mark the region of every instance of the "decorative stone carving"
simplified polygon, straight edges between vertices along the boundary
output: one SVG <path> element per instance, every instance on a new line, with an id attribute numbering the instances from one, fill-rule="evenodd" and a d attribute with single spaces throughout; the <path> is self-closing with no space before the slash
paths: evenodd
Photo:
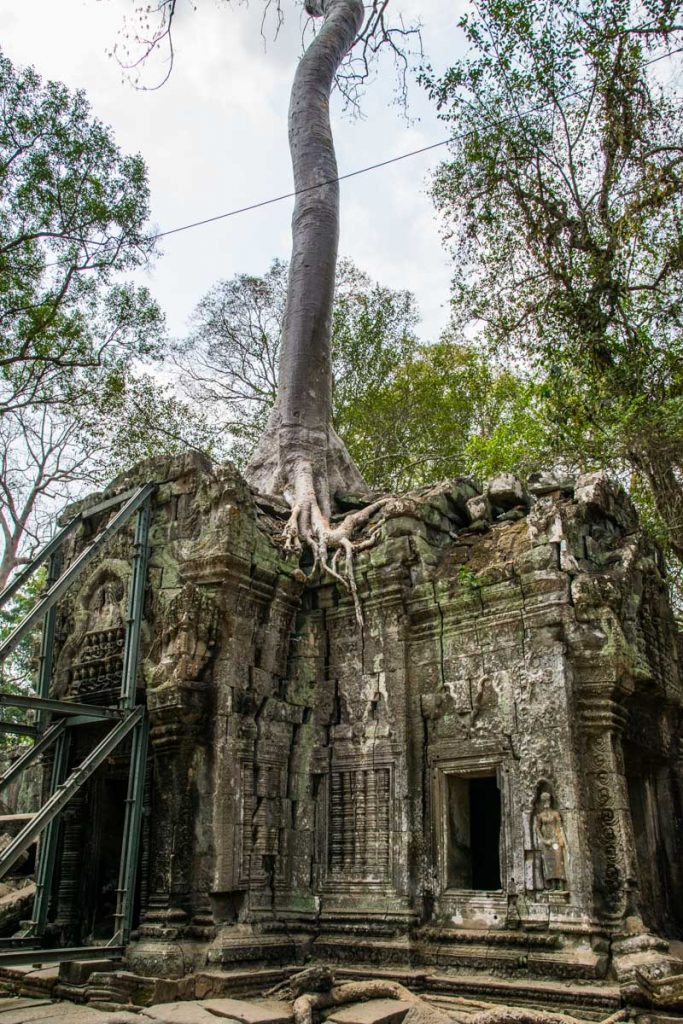
<path id="1" fill-rule="evenodd" d="M 390 800 L 391 772 L 389 767 L 333 770 L 331 775 L 329 865 L 331 875 L 343 875 L 371 880 L 384 881 L 389 877 L 390 857 L 389 843 L 390 833 Z"/>
<path id="2" fill-rule="evenodd" d="M 89 597 L 83 598 L 87 611 L 87 621 L 79 652 L 75 660 L 72 675 L 72 694 L 80 699 L 97 703 L 109 703 L 114 700 L 121 685 L 126 628 L 123 607 L 125 599 L 125 584 L 118 576 L 106 573 L 98 582 Z"/>
<path id="3" fill-rule="evenodd" d="M 128 563 L 115 558 L 106 558 L 93 570 L 75 594 L 72 604 L 66 606 L 58 630 L 61 642 L 55 664 L 55 696 L 61 696 L 67 693 L 72 697 L 89 703 L 108 704 L 116 700 L 121 685 L 126 626 L 127 581 L 130 570 Z"/>
<path id="4" fill-rule="evenodd" d="M 170 602 L 164 615 L 162 631 L 162 657 L 152 676 L 153 687 L 198 680 L 211 655 L 216 638 L 217 609 L 211 597 L 188 582 Z"/>
<path id="5" fill-rule="evenodd" d="M 549 791 L 543 790 L 539 798 L 539 807 L 534 818 L 534 831 L 537 848 L 541 855 L 542 868 L 545 887 L 552 890 L 566 890 L 567 884 L 566 853 L 566 840 L 561 815 L 552 805 L 552 798 Z"/>

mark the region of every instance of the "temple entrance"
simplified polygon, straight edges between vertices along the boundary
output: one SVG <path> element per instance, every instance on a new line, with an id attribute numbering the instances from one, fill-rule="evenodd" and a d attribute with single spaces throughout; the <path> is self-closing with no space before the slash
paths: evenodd
<path id="1" fill-rule="evenodd" d="M 501 798 L 495 774 L 484 774 L 480 776 L 461 776 L 449 773 L 447 777 L 448 827 L 447 856 L 446 860 L 447 888 L 492 891 L 501 889 L 500 839 L 501 821 Z"/>
<path id="2" fill-rule="evenodd" d="M 96 827 L 91 838 L 89 853 L 92 859 L 88 877 L 86 899 L 90 924 L 88 939 L 94 941 L 111 937 L 114 929 L 114 918 L 123 833 L 127 790 L 127 779 L 101 777 L 95 781 L 94 794 Z"/>

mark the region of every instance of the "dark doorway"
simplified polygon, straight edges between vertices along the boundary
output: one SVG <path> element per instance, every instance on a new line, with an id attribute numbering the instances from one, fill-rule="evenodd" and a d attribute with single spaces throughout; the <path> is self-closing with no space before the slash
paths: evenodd
<path id="1" fill-rule="evenodd" d="M 500 846 L 501 811 L 500 793 L 495 774 L 470 778 L 448 773 L 448 823 L 446 868 L 448 888 L 492 891 L 501 889 Z"/>
<path id="2" fill-rule="evenodd" d="M 681 836 L 683 832 L 683 805 L 674 774 L 667 766 L 655 763 L 642 748 L 627 743 L 624 748 L 629 804 L 633 825 L 638 877 L 639 908 L 646 926 L 669 936 L 678 938 L 683 932 L 683 873 L 681 869 Z"/>
<path id="3" fill-rule="evenodd" d="M 119 869 L 122 843 L 127 790 L 127 781 L 123 778 L 105 778 L 100 780 L 98 791 L 100 805 L 97 817 L 99 833 L 96 838 L 95 863 L 91 878 L 91 939 L 109 938 L 113 935 Z"/>
<path id="4" fill-rule="evenodd" d="M 472 889 L 496 890 L 501 888 L 500 856 L 500 840 L 501 812 L 500 793 L 495 776 L 470 779 L 471 833 L 472 863 Z"/>

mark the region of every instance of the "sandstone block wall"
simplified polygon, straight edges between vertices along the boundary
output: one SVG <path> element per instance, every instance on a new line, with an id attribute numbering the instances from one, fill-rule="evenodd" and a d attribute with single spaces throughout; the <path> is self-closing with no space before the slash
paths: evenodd
<path id="1" fill-rule="evenodd" d="M 295 561 L 284 559 L 276 542 L 284 509 L 251 495 L 236 471 L 189 457 L 144 465 L 112 486 L 120 489 L 156 479 L 140 693 L 149 708 L 152 736 L 134 964 L 174 972 L 182 964 L 282 961 L 305 952 L 339 961 L 441 964 L 471 971 L 482 965 L 560 976 L 601 977 L 616 964 L 616 936 L 631 958 L 661 948 L 652 935 L 681 934 L 683 783 L 680 731 L 683 697 L 678 638 L 658 552 L 640 531 L 625 493 L 600 473 L 578 481 L 539 480 L 533 496 L 501 480 L 482 497 L 468 481 L 451 481 L 393 502 L 373 548 L 359 555 L 355 566 L 365 623 L 359 630 L 350 596 L 328 580 L 307 583 Z M 55 690 L 106 701 L 116 676 L 127 584 L 129 536 L 119 535 L 62 608 Z M 100 895 L 109 883 L 122 760 L 103 769 L 66 823 L 51 925 L 83 941 L 104 927 Z M 99 866 L 88 889 L 81 872 L 84 856 Z M 110 834 L 98 837 L 87 822 L 107 820 Z"/>

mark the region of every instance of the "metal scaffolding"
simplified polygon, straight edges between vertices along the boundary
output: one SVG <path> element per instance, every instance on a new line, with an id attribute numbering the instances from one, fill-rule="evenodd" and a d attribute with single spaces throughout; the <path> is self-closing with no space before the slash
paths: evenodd
<path id="1" fill-rule="evenodd" d="M 123 955 L 132 925 L 142 818 L 142 807 L 149 731 L 145 705 L 136 701 L 140 639 L 143 617 L 149 543 L 150 501 L 156 485 L 151 483 L 104 501 L 69 520 L 0 594 L 0 609 L 30 580 L 42 563 L 49 562 L 45 594 L 0 646 L 0 664 L 15 650 L 23 638 L 43 620 L 36 696 L 10 694 L 0 690 L 0 705 L 35 709 L 35 725 L 0 722 L 0 731 L 34 736 L 34 743 L 0 778 L 0 791 L 48 750 L 54 749 L 49 796 L 43 805 L 0 854 L 0 879 L 40 835 L 36 877 L 36 893 L 28 936 L 0 941 L 0 965 L 21 963 Z M 129 736 L 131 740 L 128 780 L 113 935 L 107 946 L 48 949 L 39 946 L 45 930 L 58 850 L 60 816 L 68 803 L 112 752 Z M 133 515 L 137 514 L 129 589 L 121 684 L 116 706 L 106 707 L 66 700 L 53 699 L 49 697 L 54 657 L 56 612 L 58 603 L 86 567 Z M 102 513 L 119 509 L 62 573 L 63 542 L 80 526 Z M 80 763 L 68 771 L 72 730 L 100 722 L 112 726 Z"/>

